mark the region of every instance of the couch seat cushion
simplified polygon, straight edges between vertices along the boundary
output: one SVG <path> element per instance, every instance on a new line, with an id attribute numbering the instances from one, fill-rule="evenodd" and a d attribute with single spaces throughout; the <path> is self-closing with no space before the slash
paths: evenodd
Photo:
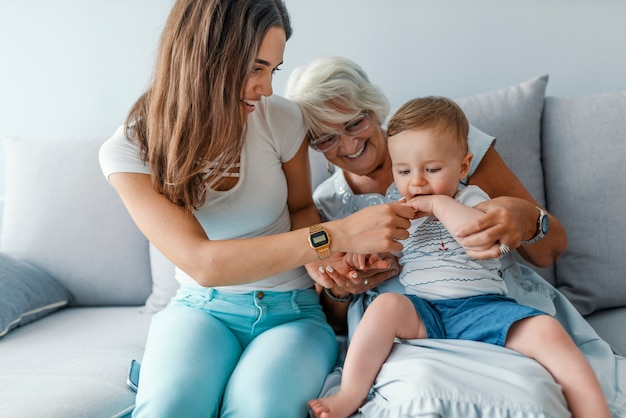
<path id="1" fill-rule="evenodd" d="M 626 356 L 626 307 L 621 307 L 599 311 L 587 316 L 586 319 L 602 339 L 609 343 L 614 352 L 622 356 Z"/>
<path id="2" fill-rule="evenodd" d="M 126 376 L 132 358 L 141 359 L 149 326 L 151 315 L 143 314 L 135 307 L 90 308 L 69 308 L 56 312 L 25 327 L 19 327 L 0 341 L 0 415 L 8 417 L 38 417 L 63 418 L 72 417 L 109 418 L 133 407 L 135 395 L 126 385 Z"/>

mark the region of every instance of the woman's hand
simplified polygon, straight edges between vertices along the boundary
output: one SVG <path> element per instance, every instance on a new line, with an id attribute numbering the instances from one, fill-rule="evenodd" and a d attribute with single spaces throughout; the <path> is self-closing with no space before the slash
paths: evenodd
<path id="1" fill-rule="evenodd" d="M 539 213 L 536 207 L 540 206 L 517 177 L 510 169 L 492 145 L 488 150 L 474 173 L 469 180 L 469 184 L 477 185 L 491 197 L 491 201 L 476 206 L 485 212 L 486 217 L 480 220 L 478 226 L 469 226 L 461 231 L 463 236 L 468 238 L 474 234 L 478 234 L 467 241 L 469 245 L 484 248 L 474 253 L 467 253 L 477 258 L 486 258 L 498 256 L 500 243 L 506 244 L 512 249 L 517 247 L 520 254 L 526 260 L 539 267 L 545 267 L 555 262 L 567 248 L 567 235 L 559 220 L 548 213 L 550 228 L 544 239 L 534 244 L 520 246 L 520 240 L 530 240 L 536 233 Z M 481 236 L 481 230 L 486 232 Z"/>
<path id="2" fill-rule="evenodd" d="M 337 333 L 344 333 L 347 329 L 347 312 L 349 305 L 349 295 L 362 293 L 376 286 L 386 280 L 397 275 L 400 271 L 400 267 L 395 256 L 389 253 L 380 255 L 380 259 L 375 262 L 380 268 L 373 267 L 366 270 L 357 272 L 343 262 L 343 256 L 338 254 L 324 261 L 334 261 L 328 263 L 320 262 L 310 263 L 307 267 L 309 274 L 318 282 L 317 289 L 322 292 L 320 301 L 326 314 L 329 323 Z M 332 295 L 339 298 L 348 298 L 343 302 L 334 300 L 322 291 L 320 283 L 324 283 L 323 287 L 329 288 Z"/>
<path id="3" fill-rule="evenodd" d="M 532 203 L 521 198 L 502 196 L 478 204 L 475 208 L 485 212 L 480 218 L 463 226 L 456 231 L 458 240 L 467 250 L 468 255 L 478 259 L 495 258 L 500 256 L 500 244 L 504 243 L 512 249 L 518 248 L 520 255 L 528 261 L 538 266 L 543 267 L 550 265 L 562 254 L 566 247 L 566 239 L 562 240 L 565 234 L 559 221 L 550 215 L 550 230 L 545 239 L 535 244 L 520 246 L 522 240 L 532 238 L 536 232 L 539 213 L 536 206 Z"/>
<path id="4" fill-rule="evenodd" d="M 397 241 L 407 239 L 409 235 L 407 230 L 410 226 L 410 221 L 414 216 L 414 210 L 409 206 L 394 204 L 381 204 L 364 208 L 349 216 L 340 220 L 327 222 L 323 225 L 331 232 L 331 252 L 350 252 L 368 254 L 374 253 L 397 252 L 402 251 L 402 244 Z"/>
<path id="5" fill-rule="evenodd" d="M 346 263 L 343 253 L 338 253 L 323 261 L 318 261 L 305 265 L 310 276 L 321 286 L 332 290 L 333 294 L 339 297 L 344 297 L 350 294 L 358 294 L 370 289 L 386 280 L 399 274 L 400 268 L 396 257 L 389 253 L 381 254 L 372 258 L 370 262 L 361 270 L 355 270 L 350 264 Z"/>
<path id="6" fill-rule="evenodd" d="M 507 197 L 499 197 L 478 204 L 474 207 L 485 213 L 477 219 L 468 223 L 454 231 L 459 242 L 467 249 L 468 255 L 478 259 L 496 258 L 500 256 L 500 243 L 506 243 L 512 250 L 520 245 L 521 237 L 520 231 L 526 228 L 523 222 L 528 211 L 537 212 L 536 208 L 529 202 L 522 199 Z"/>

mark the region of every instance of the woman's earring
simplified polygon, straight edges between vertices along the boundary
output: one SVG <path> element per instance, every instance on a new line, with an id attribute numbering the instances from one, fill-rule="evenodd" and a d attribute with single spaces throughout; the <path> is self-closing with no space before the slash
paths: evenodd
<path id="1" fill-rule="evenodd" d="M 332 175 L 333 173 L 334 175 L 335 167 L 331 163 L 327 161 L 327 172 Z"/>

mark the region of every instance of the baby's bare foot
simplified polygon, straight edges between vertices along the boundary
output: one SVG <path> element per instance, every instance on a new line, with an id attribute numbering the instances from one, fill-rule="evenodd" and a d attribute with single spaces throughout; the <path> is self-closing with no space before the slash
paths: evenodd
<path id="1" fill-rule="evenodd" d="M 327 418 L 330 411 L 324 402 L 324 398 L 319 398 L 321 399 L 314 399 L 308 402 L 308 405 L 311 409 L 313 413 L 316 418 Z"/>
<path id="2" fill-rule="evenodd" d="M 330 397 L 315 399 L 311 400 L 308 404 L 316 418 L 346 418 L 353 414 L 360 405 L 360 401 L 355 404 L 354 398 L 338 394 Z"/>

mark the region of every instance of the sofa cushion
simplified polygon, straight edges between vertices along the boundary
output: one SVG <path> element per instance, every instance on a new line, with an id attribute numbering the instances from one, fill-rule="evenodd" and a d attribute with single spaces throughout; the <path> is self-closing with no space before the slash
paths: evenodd
<path id="1" fill-rule="evenodd" d="M 585 317 L 586 319 L 602 339 L 609 343 L 614 352 L 621 356 L 626 356 L 626 334 L 624 331 L 624 321 L 626 317 L 626 307 L 609 309 L 596 312 L 590 315 Z"/>
<path id="2" fill-rule="evenodd" d="M 542 137 L 547 202 L 549 210 L 558 217 L 568 234 L 568 249 L 556 263 L 556 287 L 566 295 L 583 315 L 602 309 L 626 306 L 626 258 L 621 254 L 626 246 L 626 220 L 623 215 L 626 201 L 622 171 L 626 157 L 626 92 L 614 92 L 584 97 L 547 97 L 544 109 Z"/>
<path id="3" fill-rule="evenodd" d="M 69 292 L 51 276 L 42 270 L 26 262 L 11 257 L 6 254 L 0 253 L 0 338 L 16 327 L 25 325 L 38 319 L 66 305 L 70 298 Z"/>
<path id="4" fill-rule="evenodd" d="M 104 138 L 50 140 L 10 139 L 5 140 L 6 162 L 6 188 L 3 229 L 0 245 L 2 251 L 29 262 L 48 272 L 72 294 L 73 305 L 142 305 L 151 290 L 150 266 L 147 241 L 136 227 L 118 196 L 102 175 L 98 162 L 98 152 Z"/>
<path id="5" fill-rule="evenodd" d="M 455 100 L 463 109 L 469 119 L 470 123 L 486 133 L 496 137 L 495 148 L 510 168 L 539 203 L 545 206 L 544 177 L 541 158 L 541 123 L 546 87 L 549 79 L 548 75 L 542 75 L 520 83 L 501 89 Z M 554 272 L 553 267 L 545 268 L 539 268 L 531 266 L 550 282 L 554 283 Z M 521 258 L 517 255 L 516 259 L 526 264 Z"/>
<path id="6" fill-rule="evenodd" d="M 0 417 L 42 417 L 59 418 L 82 417 L 89 418 L 122 416 L 123 412 L 132 410 L 136 394 L 126 385 L 127 372 L 132 359 L 141 361 L 152 316 L 140 313 L 138 307 L 74 307 L 60 310 L 25 327 L 19 327 L 0 341 Z"/>

